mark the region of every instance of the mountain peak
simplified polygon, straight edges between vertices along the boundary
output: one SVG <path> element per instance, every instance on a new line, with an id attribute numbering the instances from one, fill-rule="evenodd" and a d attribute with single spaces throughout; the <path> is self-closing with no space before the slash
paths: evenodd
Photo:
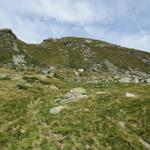
<path id="1" fill-rule="evenodd" d="M 17 39 L 17 37 L 13 32 L 11 29 L 7 28 L 2 28 L 4 29 L 0 29 L 0 36 L 7 34 L 8 34 L 14 37 L 14 39 Z"/>

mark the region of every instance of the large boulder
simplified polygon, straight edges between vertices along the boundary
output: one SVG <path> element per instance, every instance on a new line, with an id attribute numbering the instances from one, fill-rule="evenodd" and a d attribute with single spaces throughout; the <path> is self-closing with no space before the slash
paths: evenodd
<path id="1" fill-rule="evenodd" d="M 74 88 L 64 95 L 63 97 L 56 100 L 54 101 L 61 104 L 62 104 L 76 101 L 87 97 L 87 92 L 84 88 L 80 87 L 76 88 Z"/>

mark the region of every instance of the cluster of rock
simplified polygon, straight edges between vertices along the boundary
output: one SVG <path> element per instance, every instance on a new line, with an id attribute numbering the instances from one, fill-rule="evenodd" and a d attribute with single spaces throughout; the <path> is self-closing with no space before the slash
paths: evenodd
<path id="1" fill-rule="evenodd" d="M 68 92 L 62 97 L 58 99 L 55 100 L 56 105 L 59 105 L 57 106 L 56 106 L 50 109 L 49 112 L 52 114 L 56 114 L 63 110 L 64 109 L 68 108 L 67 107 L 66 103 L 67 104 L 70 103 L 75 102 L 84 98 L 87 98 L 88 97 L 88 93 L 87 92 L 84 88 L 80 87 L 76 87 L 78 88 L 74 88 L 72 89 Z"/>
<path id="2" fill-rule="evenodd" d="M 107 60 L 104 62 L 108 65 L 105 66 L 107 66 L 105 70 L 101 70 L 102 68 L 100 64 L 96 64 L 92 66 L 92 70 L 90 67 L 90 70 L 87 70 L 83 68 L 73 69 L 69 68 L 65 68 L 59 69 L 54 67 L 50 67 L 42 71 L 42 73 L 46 75 L 46 76 L 60 78 L 58 79 L 64 80 L 75 81 L 79 82 L 96 83 L 113 83 L 111 82 L 120 83 L 150 83 L 150 74 L 145 73 L 138 71 L 130 71 L 120 70 L 109 61 Z"/>
<path id="3" fill-rule="evenodd" d="M 116 65 L 114 61 L 106 57 L 99 60 L 97 60 L 97 53 L 93 47 L 101 51 L 105 47 L 109 53 L 112 50 L 108 47 L 116 48 L 116 50 L 119 46 L 108 43 L 101 41 L 96 41 L 89 39 L 76 39 L 72 38 L 52 39 L 48 39 L 43 42 L 40 46 L 46 48 L 51 49 L 50 43 L 54 43 L 59 45 L 59 41 L 62 44 L 61 47 L 58 47 L 59 51 L 66 55 L 69 60 L 69 64 L 61 66 L 61 64 L 54 66 L 47 64 L 42 64 L 35 60 L 34 56 L 30 56 L 27 52 L 27 44 L 23 43 L 21 48 L 17 43 L 18 40 L 15 34 L 9 29 L 0 30 L 0 50 L 2 55 L 0 55 L 0 66 L 12 68 L 23 72 L 23 70 L 29 70 L 31 69 L 43 74 L 47 77 L 55 77 L 64 80 L 93 83 L 108 83 L 112 82 L 127 83 L 150 83 L 150 74 L 140 71 L 136 71 L 135 72 L 136 68 L 129 68 L 125 70 L 121 69 L 124 67 L 120 67 L 119 60 Z M 149 55 L 147 55 L 143 52 L 133 51 L 129 50 L 125 53 L 129 54 L 126 56 L 133 56 L 144 62 L 146 65 L 150 65 L 150 60 Z M 78 61 L 78 54 L 80 59 L 79 64 Z M 75 54 L 75 59 L 71 57 Z M 74 65 L 70 67 L 70 63 Z M 70 50 L 72 52 L 68 54 Z M 79 66 L 76 66 L 77 63 Z M 47 45 L 46 47 L 43 45 Z M 58 67 L 55 66 L 60 66 Z"/>
<path id="4" fill-rule="evenodd" d="M 83 98 L 86 98 L 87 96 L 87 92 L 84 88 L 78 87 L 79 88 L 75 88 L 71 90 L 67 93 L 61 98 L 55 100 L 56 103 L 63 104 L 73 102 Z"/>

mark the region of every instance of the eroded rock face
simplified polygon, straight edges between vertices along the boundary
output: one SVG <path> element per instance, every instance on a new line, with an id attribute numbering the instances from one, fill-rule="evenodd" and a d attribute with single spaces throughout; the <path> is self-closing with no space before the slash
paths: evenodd
<path id="1" fill-rule="evenodd" d="M 108 60 L 104 60 L 104 63 L 108 70 L 111 74 L 117 74 L 119 72 L 117 70 L 119 69 L 112 63 Z"/>
<path id="2" fill-rule="evenodd" d="M 13 60 L 11 61 L 13 61 L 15 65 L 22 65 L 22 66 L 26 64 L 25 57 L 25 55 L 13 55 Z"/>
<path id="3" fill-rule="evenodd" d="M 84 88 L 80 87 L 76 88 L 73 89 L 69 91 L 71 92 L 66 93 L 63 97 L 56 100 L 54 101 L 61 104 L 63 104 L 68 103 L 80 100 L 80 99 L 88 97 L 87 96 L 87 92 Z"/>
<path id="4" fill-rule="evenodd" d="M 9 29 L 4 29 L 0 30 L 0 48 L 2 48 L 6 50 L 13 50 L 15 41 L 17 38 L 15 34 Z"/>

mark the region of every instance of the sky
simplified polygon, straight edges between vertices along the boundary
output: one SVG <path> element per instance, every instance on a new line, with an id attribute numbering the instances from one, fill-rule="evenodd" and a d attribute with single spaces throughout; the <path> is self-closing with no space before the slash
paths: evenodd
<path id="1" fill-rule="evenodd" d="M 28 43 L 39 43 L 43 40 L 49 38 L 57 38 L 69 36 L 84 37 L 95 39 L 98 39 L 113 43 L 132 48 L 134 48 L 150 52 L 150 0 L 0 0 L 0 28 L 8 28 L 12 29 L 15 34 L 22 40 Z"/>

